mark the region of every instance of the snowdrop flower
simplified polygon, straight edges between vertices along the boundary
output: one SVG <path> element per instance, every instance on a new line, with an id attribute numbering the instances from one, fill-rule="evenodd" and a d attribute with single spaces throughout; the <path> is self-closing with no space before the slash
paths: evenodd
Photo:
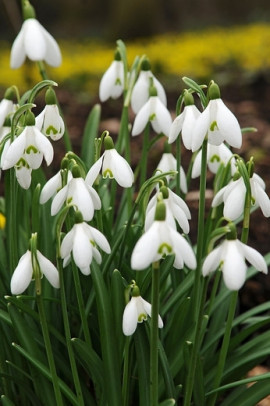
<path id="1" fill-rule="evenodd" d="M 32 279 L 34 271 L 35 266 L 32 261 L 33 255 L 29 249 L 20 259 L 18 264 L 12 276 L 11 283 L 11 290 L 12 294 L 17 295 L 21 294 L 26 290 L 30 283 Z M 58 288 L 60 287 L 58 270 L 56 268 L 41 252 L 37 250 L 36 253 L 36 258 L 40 271 L 45 275 L 47 279 L 53 287 Z"/>
<path id="2" fill-rule="evenodd" d="M 137 323 L 141 323 L 146 320 L 147 320 L 147 316 L 151 317 L 151 304 L 149 303 L 140 296 L 139 287 L 135 286 L 132 291 L 132 295 L 131 299 L 124 309 L 122 324 L 122 327 L 124 335 L 128 336 L 132 335 L 135 331 L 137 327 Z M 163 322 L 159 314 L 158 319 L 158 327 L 161 328 L 163 327 Z"/>
<path id="3" fill-rule="evenodd" d="M 144 59 L 142 63 L 141 70 L 137 80 L 133 88 L 131 98 L 131 108 L 136 115 L 149 98 L 149 88 L 152 79 L 153 84 L 157 91 L 157 95 L 161 101 L 166 107 L 167 103 L 167 100 L 165 91 L 163 87 L 156 77 L 152 74 L 150 64 L 148 59 Z"/>
<path id="4" fill-rule="evenodd" d="M 135 118 L 132 131 L 132 136 L 138 135 L 143 131 L 146 126 L 149 121 L 152 127 L 157 134 L 162 133 L 168 137 L 170 129 L 172 122 L 171 116 L 169 112 L 158 96 L 156 88 L 153 86 L 150 90 L 150 96 L 148 100 L 141 108 Z"/>
<path id="5" fill-rule="evenodd" d="M 35 13 L 33 7 L 29 4 L 23 9 L 25 20 L 22 25 L 21 29 L 12 46 L 11 53 L 10 65 L 12 69 L 19 68 L 24 62 L 27 56 L 31 61 L 44 61 L 54 67 L 60 66 L 62 59 L 60 50 L 58 44 L 48 31 L 35 19 Z"/>
<path id="6" fill-rule="evenodd" d="M 63 173 L 64 169 L 62 169 L 56 173 L 53 177 L 49 179 L 43 187 L 40 196 L 40 203 L 43 204 L 47 202 L 50 198 L 56 195 L 58 191 L 62 188 L 63 178 Z M 71 171 L 68 171 L 67 176 L 67 184 L 73 177 Z"/>
<path id="7" fill-rule="evenodd" d="M 116 99 L 122 95 L 124 87 L 124 65 L 119 52 L 116 51 L 114 60 L 110 66 L 104 74 L 101 80 L 99 90 L 99 97 L 102 103 L 110 98 Z"/>
<path id="8" fill-rule="evenodd" d="M 157 170 L 161 171 L 162 172 L 176 171 L 177 169 L 177 161 L 175 157 L 174 157 L 172 153 L 165 152 L 162 156 L 160 161 L 157 166 Z M 179 172 L 180 180 L 180 189 L 181 189 L 183 193 L 187 193 L 187 182 L 185 172 L 181 165 L 180 168 L 180 174 Z M 168 175 L 167 180 L 169 181 L 170 177 Z"/>
<path id="9" fill-rule="evenodd" d="M 246 260 L 258 270 L 266 274 L 268 273 L 266 262 L 263 257 L 259 252 L 243 243 L 237 239 L 226 239 L 207 256 L 203 264 L 202 270 L 203 276 L 206 276 L 220 267 L 222 268 L 224 282 L 228 289 L 233 290 L 239 290 L 243 285 L 245 281 L 247 267 L 245 261 Z"/>
<path id="10" fill-rule="evenodd" d="M 193 251 L 186 239 L 170 226 L 166 220 L 166 205 L 162 202 L 158 202 L 156 209 L 155 220 L 146 232 L 140 237 L 133 250 L 131 258 L 131 267 L 136 270 L 143 270 L 153 263 L 168 255 L 175 255 L 174 267 L 180 269 L 184 267 L 184 262 L 189 268 L 194 269 L 196 268 L 196 259 Z"/>
<path id="11" fill-rule="evenodd" d="M 102 250 L 108 254 L 111 252 L 109 243 L 105 237 L 100 231 L 84 222 L 80 219 L 65 236 L 61 244 L 60 253 L 61 251 L 61 256 L 64 260 L 64 266 L 66 266 L 69 262 L 72 251 L 74 261 L 77 266 L 84 275 L 90 275 L 90 267 L 93 257 L 99 265 L 102 261 L 100 253 L 97 248 L 98 245 Z"/>
<path id="12" fill-rule="evenodd" d="M 126 160 L 116 151 L 112 138 L 108 134 L 104 138 L 105 151 L 103 154 L 95 163 L 90 169 L 87 174 L 85 181 L 89 184 L 93 184 L 97 177 L 100 171 L 101 171 L 103 178 L 107 178 L 108 177 L 112 179 L 115 178 L 116 182 L 121 186 L 125 188 L 132 186 L 134 179 L 134 175 L 130 166 Z"/>
<path id="13" fill-rule="evenodd" d="M 240 178 L 236 180 L 231 182 L 226 186 L 221 189 L 215 196 L 212 203 L 212 207 L 216 207 L 223 202 L 224 206 L 223 213 L 225 217 L 230 219 L 235 220 L 243 214 L 245 202 L 246 194 L 246 187 L 244 181 L 241 176 Z M 252 199 L 252 203 L 259 206 L 261 208 L 262 212 L 265 217 L 270 217 L 270 201 L 265 191 L 265 184 L 262 178 L 258 175 L 254 173 L 250 179 L 250 183 Z"/>
<path id="14" fill-rule="evenodd" d="M 46 101 L 46 105 L 42 112 L 36 117 L 36 125 L 43 134 L 49 137 L 54 141 L 58 140 L 63 136 L 65 128 L 64 122 L 59 112 L 58 107 L 56 103 L 56 97 L 54 92 L 52 89 L 48 89 L 46 93 L 45 99 Z"/>
<path id="15" fill-rule="evenodd" d="M 69 175 L 67 184 L 57 192 L 53 199 L 51 207 L 51 215 L 53 216 L 57 214 L 65 203 L 69 205 L 73 205 L 76 209 L 76 210 L 81 212 L 84 220 L 88 221 L 92 220 L 94 213 L 94 209 L 99 210 L 101 207 L 101 202 L 99 197 L 92 185 L 87 183 L 80 175 L 80 170 L 76 164 L 72 169 L 72 179 Z M 42 202 L 47 201 L 52 195 L 55 188 L 58 188 L 59 183 L 59 174 L 58 177 L 53 179 L 45 191 L 42 196 Z"/>
<path id="16" fill-rule="evenodd" d="M 148 230 L 153 223 L 155 218 L 156 207 L 160 198 L 160 194 L 162 194 L 163 202 L 166 207 L 166 216 L 165 220 L 172 228 L 176 230 L 176 221 L 182 229 L 184 233 L 188 234 L 190 229 L 188 220 L 192 218 L 188 207 L 184 200 L 168 188 L 166 186 L 162 186 L 158 192 L 151 198 L 147 206 L 146 212 L 145 223 L 145 230 Z"/>
<path id="17" fill-rule="evenodd" d="M 1 101 L 0 104 L 0 130 L 3 127 L 8 116 L 9 116 L 15 112 L 16 106 L 12 101 L 15 95 L 14 96 L 14 91 L 12 87 L 6 90 L 4 97 Z"/>
<path id="18" fill-rule="evenodd" d="M 227 146 L 223 143 L 218 146 L 213 145 L 208 143 L 207 146 L 207 161 L 209 169 L 213 173 L 217 173 L 219 167 L 222 162 L 226 166 L 230 161 L 231 171 L 232 176 L 236 171 L 236 162 L 233 154 Z M 192 171 L 192 178 L 196 178 L 196 177 L 200 176 L 201 168 L 202 151 L 200 150 L 196 156 L 193 164 Z"/>
<path id="19" fill-rule="evenodd" d="M 221 99 L 218 86 L 214 83 L 212 83 L 209 88 L 210 100 L 206 108 L 197 119 L 192 134 L 192 152 L 197 151 L 201 146 L 206 135 L 208 136 L 208 143 L 215 145 L 219 145 L 225 141 L 231 146 L 236 148 L 240 148 L 242 143 L 242 133 L 238 121 L 231 111 L 229 110 Z"/>
<path id="20" fill-rule="evenodd" d="M 192 135 L 194 126 L 197 119 L 201 113 L 194 104 L 194 100 L 192 95 L 187 91 L 185 91 L 184 98 L 185 106 L 183 112 L 176 117 L 171 126 L 169 134 L 169 138 L 168 142 L 171 143 L 175 141 L 181 131 L 182 135 L 183 143 L 187 150 L 192 150 Z"/>
<path id="21" fill-rule="evenodd" d="M 5 170 L 15 166 L 22 157 L 26 161 L 29 168 L 34 169 L 39 168 L 42 162 L 43 156 L 48 166 L 52 161 L 54 153 L 52 146 L 48 139 L 43 135 L 35 125 L 35 118 L 32 112 L 28 112 L 26 118 L 26 126 L 22 132 L 22 133 L 17 136 L 14 141 L 10 144 L 8 149 L 5 154 L 4 159 L 2 159 L 2 169 Z"/>

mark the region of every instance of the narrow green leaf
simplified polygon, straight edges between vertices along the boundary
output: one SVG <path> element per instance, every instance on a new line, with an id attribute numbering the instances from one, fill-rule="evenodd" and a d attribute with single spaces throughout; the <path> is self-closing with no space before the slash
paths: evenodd
<path id="1" fill-rule="evenodd" d="M 11 400 L 4 395 L 2 395 L 1 398 L 1 404 L 4 406 L 16 406 Z"/>
<path id="2" fill-rule="evenodd" d="M 176 403 L 175 399 L 168 399 L 166 400 L 161 403 L 159 403 L 159 406 L 174 406 Z"/>
<path id="3" fill-rule="evenodd" d="M 52 382 L 52 380 L 50 372 L 48 368 L 42 363 L 38 360 L 34 358 L 33 357 L 33 356 L 26 351 L 20 346 L 15 343 L 12 343 L 13 347 L 28 360 L 35 366 L 40 373 Z M 62 392 L 71 403 L 72 405 L 76 406 L 78 405 L 77 398 L 71 390 L 62 380 L 58 378 L 59 382 L 59 386 Z"/>
<path id="4" fill-rule="evenodd" d="M 100 122 L 101 110 L 101 105 L 97 104 L 93 106 L 93 107 L 88 116 L 84 130 L 82 141 L 81 153 L 81 157 L 87 169 L 89 169 L 93 164 L 95 160 L 95 155 L 94 141 L 98 136 L 98 131 Z"/>
<path id="5" fill-rule="evenodd" d="M 145 331 L 144 326 L 139 325 L 135 332 L 134 337 L 136 356 L 138 367 L 139 392 L 140 400 L 138 404 L 145 406 L 150 406 L 150 395 L 149 391 L 150 385 L 150 371 L 149 364 L 150 366 L 149 347 L 149 341 Z"/>

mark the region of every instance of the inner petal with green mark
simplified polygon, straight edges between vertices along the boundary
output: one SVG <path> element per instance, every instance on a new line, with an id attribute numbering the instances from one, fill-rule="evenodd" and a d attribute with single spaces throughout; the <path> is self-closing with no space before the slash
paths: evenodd
<path id="1" fill-rule="evenodd" d="M 210 126 L 210 131 L 213 131 L 218 130 L 218 126 L 216 121 L 213 121 Z"/>
<path id="2" fill-rule="evenodd" d="M 117 78 L 115 82 L 115 85 L 117 85 L 121 86 L 122 83 L 120 78 Z"/>
<path id="3" fill-rule="evenodd" d="M 104 172 L 102 174 L 103 178 L 108 178 L 113 179 L 114 177 L 112 171 L 108 168 L 102 171 Z"/>
<path id="4" fill-rule="evenodd" d="M 157 114 L 153 113 L 149 116 L 149 121 L 153 121 L 156 117 L 156 115 Z"/>
<path id="5" fill-rule="evenodd" d="M 58 132 L 56 128 L 51 125 L 47 127 L 46 131 L 46 135 L 50 135 L 51 133 L 55 135 Z"/>
<path id="6" fill-rule="evenodd" d="M 34 153 L 39 153 L 39 150 L 33 145 L 29 145 L 25 151 L 25 153 L 29 154 L 33 153 L 36 154 Z"/>
<path id="7" fill-rule="evenodd" d="M 147 320 L 147 315 L 144 313 L 142 313 L 138 315 L 138 322 L 141 323 L 145 320 Z"/>
<path id="8" fill-rule="evenodd" d="M 220 162 L 220 157 L 217 155 L 215 154 L 211 156 L 210 162 L 213 163 L 216 161 L 216 162 Z"/>
<path id="9" fill-rule="evenodd" d="M 24 158 L 20 158 L 16 165 L 17 169 L 24 167 L 25 167 L 29 169 L 30 168 L 27 162 Z"/>
<path id="10" fill-rule="evenodd" d="M 159 246 L 158 250 L 158 254 L 162 255 L 163 256 L 169 255 L 172 254 L 173 250 L 171 246 L 167 243 L 163 243 Z"/>

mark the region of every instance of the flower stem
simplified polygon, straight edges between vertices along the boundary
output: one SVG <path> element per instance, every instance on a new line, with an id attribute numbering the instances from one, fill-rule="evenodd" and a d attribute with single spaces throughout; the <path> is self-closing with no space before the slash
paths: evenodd
<path id="1" fill-rule="evenodd" d="M 159 303 L 159 281 L 160 277 L 159 268 L 159 261 L 152 263 L 152 302 L 151 319 L 150 342 L 150 406 L 158 406 L 158 325 Z"/>
<path id="2" fill-rule="evenodd" d="M 124 364 L 123 373 L 122 392 L 123 406 L 128 406 L 128 402 L 129 394 L 128 390 L 129 370 L 129 353 L 130 341 L 130 337 L 127 337 L 126 339 L 124 351 Z"/>
<path id="3" fill-rule="evenodd" d="M 147 173 L 147 158 L 149 139 L 150 127 L 150 123 L 148 122 L 145 128 L 143 136 L 143 143 L 141 159 L 140 166 L 140 187 L 142 186 L 146 179 Z"/>
<path id="4" fill-rule="evenodd" d="M 47 357 L 51 374 L 52 380 L 55 396 L 55 398 L 57 406 L 62 406 L 63 402 L 61 393 L 55 364 L 51 345 L 46 317 L 43 301 L 41 294 L 37 294 L 36 297 L 36 301 L 39 313 L 40 322 L 46 350 Z"/>
<path id="5" fill-rule="evenodd" d="M 78 403 L 78 406 L 84 406 L 84 402 L 79 379 L 76 363 L 73 350 L 71 343 L 71 336 L 68 317 L 64 282 L 63 274 L 63 270 L 61 258 L 57 254 L 57 267 L 59 271 L 60 283 L 61 304 L 65 335 L 67 348 L 70 362 L 73 379 L 76 391 Z"/>
<path id="6" fill-rule="evenodd" d="M 204 238 L 204 228 L 205 206 L 206 175 L 207 169 L 207 139 L 205 139 L 202 146 L 202 161 L 201 165 L 200 188 L 199 208 L 198 219 L 197 253 L 197 267 L 194 280 L 193 299 L 193 315 L 195 324 L 194 341 L 194 345 L 192 349 L 191 360 L 187 378 L 184 406 L 190 406 L 192 396 L 195 374 L 197 358 L 197 354 L 199 349 L 201 324 L 203 316 L 203 307 L 204 303 L 200 303 L 206 299 L 202 294 L 201 285 L 201 280 L 202 278 L 201 273 Z"/>

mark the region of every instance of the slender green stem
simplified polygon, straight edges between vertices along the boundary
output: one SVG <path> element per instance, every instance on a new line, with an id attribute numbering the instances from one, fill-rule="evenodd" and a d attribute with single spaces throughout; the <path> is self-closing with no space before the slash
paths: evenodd
<path id="1" fill-rule="evenodd" d="M 5 184 L 6 188 L 6 207 L 7 229 L 7 233 L 8 255 L 8 262 L 9 266 L 10 274 L 14 271 L 18 261 L 18 242 L 17 235 L 18 237 L 17 210 L 17 183 L 15 175 L 15 171 L 12 167 L 6 174 L 5 178 L 6 182 Z"/>
<path id="2" fill-rule="evenodd" d="M 158 406 L 158 325 L 159 303 L 159 281 L 160 277 L 159 266 L 159 262 L 154 262 L 152 266 L 152 302 L 151 319 L 150 342 L 150 406 Z"/>
<path id="3" fill-rule="evenodd" d="M 89 330 L 87 320 L 84 303 L 83 298 L 80 281 L 79 276 L 78 269 L 73 260 L 72 261 L 72 266 L 73 276 L 76 294 L 82 325 L 82 327 L 84 335 L 85 340 L 89 347 L 92 347 L 91 339 Z"/>
<path id="4" fill-rule="evenodd" d="M 228 349 L 230 341 L 232 325 L 234 319 L 235 311 L 238 299 L 238 291 L 231 292 L 231 297 L 229 310 L 224 335 L 221 348 L 220 353 L 217 369 L 214 382 L 213 388 L 216 389 L 219 387 L 222 378 L 224 367 L 226 361 Z M 215 392 L 209 400 L 209 406 L 214 406 L 217 398 L 218 392 Z"/>
<path id="5" fill-rule="evenodd" d="M 181 177 L 180 179 L 181 157 L 181 143 L 180 136 L 179 136 L 176 141 L 176 169 L 178 173 L 176 176 L 176 193 L 179 197 L 180 195 L 180 181 Z"/>
<path id="6" fill-rule="evenodd" d="M 51 374 L 52 380 L 55 396 L 55 398 L 57 406 L 59 406 L 63 405 L 62 395 L 60 390 L 58 377 L 57 375 L 56 368 L 54 360 L 53 353 L 51 345 L 46 317 L 42 296 L 39 294 L 36 295 L 36 300 L 40 318 L 40 322 L 42 330 L 45 345 L 47 357 Z"/>
<path id="7" fill-rule="evenodd" d="M 73 378 L 77 396 L 78 406 L 84 406 L 84 402 L 79 379 L 75 358 L 72 347 L 71 342 L 71 337 L 68 316 L 67 309 L 67 305 L 65 291 L 63 272 L 62 261 L 57 254 L 57 267 L 59 271 L 60 283 L 61 306 L 63 319 L 66 342 L 68 352 L 71 368 Z"/>
<path id="8" fill-rule="evenodd" d="M 194 280 L 193 299 L 193 314 L 195 325 L 194 345 L 192 351 L 191 360 L 187 377 L 186 389 L 184 402 L 184 406 L 190 406 L 192 396 L 195 374 L 197 358 L 197 354 L 199 349 L 200 337 L 200 333 L 203 313 L 203 304 L 200 300 L 204 300 L 201 289 L 201 278 L 202 280 L 201 272 L 203 251 L 204 239 L 204 229 L 205 207 L 206 174 L 207 170 L 207 141 L 205 138 L 202 148 L 202 162 L 201 166 L 200 189 L 199 205 L 198 224 L 197 249 L 197 267 Z"/>
<path id="9" fill-rule="evenodd" d="M 214 390 L 218 388 L 221 382 L 223 373 L 228 351 L 230 341 L 232 326 L 238 299 L 238 291 L 234 291 L 236 292 L 232 292 L 231 297 L 230 305 L 226 324 L 224 336 L 221 349 L 216 373 L 214 382 L 213 389 Z M 243 226 L 241 238 L 241 241 L 246 244 L 248 240 L 249 229 L 250 219 L 251 191 L 248 187 L 246 194 L 244 210 Z M 219 392 L 215 392 L 209 401 L 209 406 L 214 406 Z"/>
<path id="10" fill-rule="evenodd" d="M 123 375 L 122 392 L 123 406 L 128 406 L 129 393 L 128 389 L 129 385 L 129 353 L 130 341 L 130 337 L 127 337 L 126 339 L 124 351 L 124 362 Z"/>
<path id="11" fill-rule="evenodd" d="M 150 124 L 148 121 L 143 134 L 143 143 L 141 159 L 140 164 L 140 187 L 142 186 L 146 179 L 147 175 L 147 157 L 149 144 Z"/>

